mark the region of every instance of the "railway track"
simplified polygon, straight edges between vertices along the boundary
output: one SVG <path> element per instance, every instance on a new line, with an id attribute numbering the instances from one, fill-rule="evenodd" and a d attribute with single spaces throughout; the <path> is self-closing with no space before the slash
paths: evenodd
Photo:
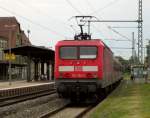
<path id="1" fill-rule="evenodd" d="M 18 96 L 13 98 L 9 98 L 2 101 L 1 99 L 0 103 L 0 107 L 2 107 L 10 105 L 21 102 L 27 100 L 34 99 L 38 97 L 49 95 L 57 92 L 55 91 L 57 90 L 52 90 L 54 91 L 47 91 L 43 92 L 35 93 L 28 95 L 30 94 L 26 95 Z"/>
<path id="2" fill-rule="evenodd" d="M 91 105 L 91 102 L 90 105 L 73 105 L 70 103 L 60 108 L 53 111 L 51 111 L 47 113 L 46 113 L 39 117 L 40 118 L 81 118 L 83 117 L 90 111 L 98 104 L 102 102 L 103 100 L 107 98 L 107 95 L 111 94 L 111 93 L 115 88 L 115 87 L 109 92 L 108 93 L 108 94 L 103 96 L 103 97 L 98 100 L 97 103 L 95 103 Z"/>
<path id="3" fill-rule="evenodd" d="M 82 105 L 78 106 L 76 105 L 68 104 L 60 108 L 50 112 L 46 113 L 39 117 L 40 118 L 60 118 L 58 117 L 65 118 L 81 118 L 88 112 L 92 109 L 93 109 L 95 105 Z"/>
<path id="4" fill-rule="evenodd" d="M 50 85 L 50 87 L 47 83 L 44 87 L 44 85 L 37 86 L 33 86 L 20 88 L 16 88 L 5 90 L 1 90 L 0 93 L 0 107 L 2 107 L 14 104 L 20 102 L 27 100 L 33 99 L 39 97 L 48 95 L 56 93 L 56 89 L 54 85 Z"/>

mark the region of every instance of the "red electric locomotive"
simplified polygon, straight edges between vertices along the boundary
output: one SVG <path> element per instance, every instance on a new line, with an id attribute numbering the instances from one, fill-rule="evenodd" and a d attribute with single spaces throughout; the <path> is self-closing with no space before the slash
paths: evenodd
<path id="1" fill-rule="evenodd" d="M 121 70 L 121 65 L 114 57 L 112 52 L 101 40 L 97 39 L 93 40 L 68 40 L 60 41 L 56 44 L 55 51 L 55 75 L 57 90 L 60 96 L 67 97 L 71 98 L 77 96 L 83 96 L 96 94 L 104 91 L 100 91 L 110 87 L 115 83 L 119 81 L 122 77 Z"/>
<path id="2" fill-rule="evenodd" d="M 110 88 L 122 78 L 121 69 L 121 64 L 115 59 L 111 50 L 104 43 L 104 42 L 99 39 L 92 39 L 91 41 L 90 28 L 90 20 L 88 23 L 88 35 L 87 33 L 83 33 L 83 28 L 82 28 L 87 22 L 83 24 L 79 24 L 81 31 L 80 35 L 75 35 L 75 40 L 68 40 L 60 41 L 56 44 L 55 51 L 55 77 L 57 90 L 59 94 L 61 96 L 75 99 L 80 97 L 82 98 L 87 96 L 88 95 L 103 95 L 104 92 Z M 74 18 L 79 18 L 81 23 L 82 22 L 87 18 L 91 19 L 93 17 L 91 16 L 77 16 Z"/>

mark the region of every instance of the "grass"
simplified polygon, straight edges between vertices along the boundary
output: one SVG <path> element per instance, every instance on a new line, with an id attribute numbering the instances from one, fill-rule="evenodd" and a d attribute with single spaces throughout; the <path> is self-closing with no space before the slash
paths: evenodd
<path id="1" fill-rule="evenodd" d="M 90 118 L 150 118 L 150 84 L 139 84 L 132 82 L 127 79 L 122 82 L 118 88 L 101 103 L 100 103 L 94 111 L 90 114 Z"/>
<path id="2" fill-rule="evenodd" d="M 143 114 L 143 118 L 150 118 L 150 85 L 149 84 L 145 84 L 141 87 L 140 91 L 142 95 L 141 98 L 142 96 L 142 106 L 141 113 Z"/>
<path id="3" fill-rule="evenodd" d="M 123 76 L 125 80 L 129 80 L 130 78 L 130 73 L 127 73 L 127 72 L 123 74 Z"/>

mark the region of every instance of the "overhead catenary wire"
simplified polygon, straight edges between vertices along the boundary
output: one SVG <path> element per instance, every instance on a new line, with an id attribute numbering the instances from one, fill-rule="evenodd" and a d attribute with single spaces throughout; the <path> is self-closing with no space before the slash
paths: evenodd
<path id="1" fill-rule="evenodd" d="M 66 37 L 66 36 L 53 30 L 54 29 L 51 29 L 48 27 L 40 24 L 40 23 L 30 20 L 30 19 L 23 16 L 19 14 L 4 7 L 0 6 L 0 10 L 1 9 L 13 15 L 15 15 L 33 24 L 42 28 L 51 32 L 56 35 L 58 35 L 62 37 Z"/>
<path id="2" fill-rule="evenodd" d="M 117 33 L 119 35 L 121 34 L 121 37 L 123 36 L 123 38 L 125 38 L 127 40 L 113 39 L 113 38 L 109 39 L 108 38 L 103 40 L 110 40 L 110 41 L 130 41 L 131 42 L 131 40 L 127 37 L 126 36 L 124 37 L 125 36 L 120 33 L 118 31 L 116 32 L 113 31 L 114 33 Z M 112 48 L 113 50 L 127 50 L 128 51 L 128 50 L 131 50 L 132 48 L 127 48 L 127 47 L 109 47 Z M 93 10 L 95 11 L 94 8 L 92 7 L 92 4 L 89 4 L 89 1 L 88 0 L 86 0 L 87 2 L 86 2 L 91 10 L 93 11 Z M 107 28 L 112 31 L 112 29 L 109 28 L 110 26 L 107 25 L 106 23 L 105 24 Z M 109 5 L 111 6 L 112 4 L 109 4 L 107 7 L 105 6 L 105 7 L 103 7 L 103 9 L 100 10 L 104 10 L 105 8 L 109 7 Z M 99 16 L 100 17 L 99 14 L 97 13 L 101 11 L 95 12 L 95 14 L 97 14 L 97 16 Z M 93 27 L 100 32 L 102 31 L 98 30 L 99 28 Z M 94 13 L 94 12 L 91 12 Z M 106 36 L 103 36 L 106 37 Z M 114 3 L 113 3 L 114 4 Z M 112 40 L 113 39 L 113 40 Z M 122 53 L 121 54 L 122 54 Z"/>
<path id="3" fill-rule="evenodd" d="M 132 48 L 126 48 L 126 47 L 110 47 L 112 50 L 119 51 L 119 50 L 124 50 L 125 51 L 131 50 Z M 104 40 L 110 40 L 110 41 L 132 41 L 127 38 L 127 40 L 119 40 L 119 39 L 113 39 L 113 38 L 110 39 L 110 38 L 109 39 L 108 38 L 107 39 L 106 38 Z M 86 0 L 87 1 L 87 4 L 89 7 L 93 12 L 94 8 L 92 7 L 92 4 L 90 4 L 90 2 L 88 0 Z M 96 27 L 96 26 L 92 25 L 98 31 L 99 31 L 103 36 L 106 37 L 102 32 L 101 30 L 99 30 L 99 28 Z M 109 29 L 108 27 L 111 27 L 109 26 L 105 23 L 106 27 L 110 30 L 112 29 Z M 96 13 L 98 17 L 99 15 L 98 13 Z M 120 34 L 119 32 L 117 32 L 117 35 L 118 33 Z M 116 32 L 115 32 L 116 33 Z M 122 51 L 121 52 L 122 52 Z M 121 54 L 122 54 L 122 53 Z"/>
<path id="4" fill-rule="evenodd" d="M 94 8 L 90 2 L 89 0 L 85 0 L 87 5 L 88 5 L 91 11 L 95 10 L 94 9 Z"/>
<path id="5" fill-rule="evenodd" d="M 114 30 L 108 27 L 111 27 L 107 25 L 106 25 L 109 30 L 111 30 L 119 35 L 124 38 L 129 39 L 127 40 L 131 41 L 129 38 Z M 78 13 L 82 13 L 68 0 L 66 0 L 69 4 L 69 5 L 73 7 L 71 8 L 74 8 Z M 103 8 L 108 7 L 110 6 L 108 5 L 112 5 L 112 3 L 116 2 L 116 0 L 110 3 L 106 6 Z M 92 10 L 93 8 L 90 4 L 88 0 L 87 1 L 88 6 L 89 5 Z M 119 0 L 117 0 L 117 1 L 118 1 Z M 78 22 L 77 23 L 78 25 Z M 118 41 L 119 41 L 119 40 L 118 39 Z"/>
<path id="6" fill-rule="evenodd" d="M 127 41 L 131 41 L 131 39 L 122 34 L 115 30 L 110 27 L 109 25 L 105 24 L 107 28 L 117 34 L 126 39 L 128 40 L 124 40 L 121 41 L 126 41 L 129 40 Z M 89 6 L 92 11 L 94 10 L 94 9 L 88 0 L 85 0 L 88 2 L 86 2 L 88 6 Z M 109 7 L 109 5 L 112 5 L 112 2 L 108 4 L 107 7 Z M 95 25 L 94 28 L 98 30 L 98 28 L 97 29 Z M 118 1 L 114 0 L 113 3 Z M 97 12 L 96 14 L 99 16 L 99 14 Z M 122 40 L 114 40 L 116 41 L 120 41 Z M 102 31 L 99 30 L 101 33 Z M 97 20 L 99 20 L 98 18 Z M 105 8 L 105 7 L 104 6 L 104 8 Z"/>
<path id="7" fill-rule="evenodd" d="M 124 38 L 130 41 L 131 41 L 131 39 L 124 35 L 115 30 L 110 26 L 106 24 L 105 24 L 109 30 L 110 30 Z M 130 22 L 134 22 L 136 21 L 132 21 Z M 125 21 L 120 21 L 123 22 Z M 110 22 L 109 20 L 108 22 Z M 127 20 L 126 22 L 128 22 Z M 100 21 L 100 20 L 99 19 L 99 21 Z M 95 21 L 94 20 L 94 22 L 95 22 Z"/>
<path id="8" fill-rule="evenodd" d="M 115 30 L 110 27 L 107 27 L 117 34 L 126 39 L 130 41 L 133 41 L 131 39 L 124 35 Z"/>
<path id="9" fill-rule="evenodd" d="M 131 50 L 132 48 L 120 47 L 111 47 L 109 48 L 116 49 L 127 49 Z"/>
<path id="10" fill-rule="evenodd" d="M 110 30 L 124 38 L 129 39 L 127 40 L 131 41 L 131 39 L 124 35 L 113 29 L 111 28 L 113 27 L 111 27 L 106 24 L 105 24 L 109 30 Z M 109 7 L 109 5 L 112 5 L 110 2 L 107 7 Z M 115 2 L 120 1 L 118 0 L 114 1 L 116 0 L 112 1 Z M 133 28 L 137 28 L 135 27 L 130 27 Z M 96 14 L 98 13 L 96 12 L 95 12 Z M 133 22 L 132 20 L 131 22 Z M 114 4 L 114 3 L 113 2 L 113 4 Z M 105 8 L 105 7 L 104 6 L 104 8 Z M 102 8 L 102 10 L 103 10 L 103 9 Z M 93 11 L 93 13 L 94 13 L 94 12 Z M 98 16 L 99 16 L 99 15 L 98 14 Z M 108 22 L 109 22 L 109 21 L 108 20 Z M 123 20 L 123 22 L 124 22 L 124 21 Z M 135 22 L 135 21 L 134 20 L 134 22 Z"/>
<path id="11" fill-rule="evenodd" d="M 121 39 L 109 38 L 104 38 L 104 40 L 117 41 L 130 41 L 132 40 L 127 40 L 129 39 L 125 40 Z M 106 37 L 102 31 L 96 27 L 94 26 L 96 25 L 92 25 L 98 32 L 101 32 L 99 33 L 103 35 L 103 37 Z"/>
<path id="12" fill-rule="evenodd" d="M 75 7 L 69 0 L 65 0 L 75 11 L 81 15 L 82 15 L 82 12 Z"/>
<path id="13" fill-rule="evenodd" d="M 124 37 L 124 35 L 122 35 L 122 34 L 120 35 L 120 33 L 115 30 L 113 30 L 111 27 L 111 30 L 116 33 L 119 34 L 120 36 L 122 35 Z M 136 20 L 136 22 L 138 22 L 139 24 L 140 20 Z M 141 53 L 141 55 L 143 54 L 142 51 L 140 53 L 138 53 L 138 55 Z M 138 46 L 140 45 L 141 47 L 142 43 L 140 44 L 138 43 Z M 138 52 L 139 52 L 140 49 L 138 48 Z M 141 31 L 140 33 L 142 34 L 142 30 Z M 141 20 L 141 24 L 142 24 L 142 20 Z M 125 36 L 125 38 L 129 38 Z M 141 5 L 141 8 L 142 8 L 142 5 Z M 130 28 L 133 28 L 133 27 L 130 27 Z M 137 27 L 139 29 L 140 27 Z M 142 35 L 140 35 L 142 37 Z M 143 57 L 142 55 L 141 57 Z M 142 2 L 141 3 L 142 4 Z M 142 13 L 140 12 L 142 14 Z M 141 28 L 141 29 L 143 29 Z M 142 60 L 142 58 L 141 59 Z M 141 0 L 142 1 L 142 0 Z M 140 4 L 140 3 L 139 3 Z M 140 8 L 139 8 L 140 9 Z M 141 16 L 142 16 L 142 15 Z M 142 18 L 141 18 L 142 19 Z M 109 28 L 109 27 L 108 27 Z M 125 27 L 126 28 L 126 27 Z M 138 30 L 139 31 L 139 30 Z M 140 57 L 140 56 L 139 56 Z"/>
<path id="14" fill-rule="evenodd" d="M 92 25 L 94 29 L 95 29 L 99 32 L 101 32 L 99 33 L 103 35 L 103 37 L 106 37 L 104 33 L 98 28 L 93 24 L 94 25 Z"/>
<path id="15" fill-rule="evenodd" d="M 64 22 L 57 19 L 55 19 L 51 16 L 50 15 L 45 13 L 42 9 L 42 12 L 41 10 L 37 8 L 32 6 L 33 5 L 28 4 L 21 0 L 17 0 L 22 6 L 26 6 L 25 7 L 30 9 L 38 14 L 44 15 L 44 17 L 47 17 L 50 21 L 51 19 L 55 20 L 56 23 L 56 20 L 60 22 L 60 24 L 64 25 L 68 28 L 70 29 L 70 28 L 67 23 Z"/>
<path id="16" fill-rule="evenodd" d="M 128 40 L 124 40 L 111 38 L 109 39 L 104 39 L 104 40 L 117 41 L 130 41 Z"/>
<path id="17" fill-rule="evenodd" d="M 76 8 L 77 7 L 73 5 L 72 2 L 68 1 L 70 0 L 65 0 L 69 5 L 70 6 L 80 15 L 84 14 L 79 10 Z M 77 25 L 79 25 L 77 18 L 75 18 Z M 70 19 L 69 18 L 69 20 L 70 20 Z M 72 27 L 73 29 L 73 26 Z"/>
<path id="18" fill-rule="evenodd" d="M 73 30 L 76 34 L 77 33 L 76 29 L 72 26 L 74 25 L 70 25 L 70 26 Z"/>
<path id="19" fill-rule="evenodd" d="M 89 0 L 85 0 L 87 5 L 88 5 L 91 10 L 91 11 L 95 11 L 93 6 L 92 5 Z M 99 28 L 93 24 L 94 25 L 92 25 L 94 29 L 95 29 L 103 35 L 103 37 L 106 37 L 102 31 L 99 29 L 101 28 Z"/>
<path id="20" fill-rule="evenodd" d="M 110 26 L 105 23 L 106 27 L 110 30 L 122 37 L 130 41 L 131 41 L 131 39 L 117 31 L 111 28 L 111 26 Z M 99 19 L 98 18 L 98 20 L 99 20 Z"/>
<path id="21" fill-rule="evenodd" d="M 97 13 L 98 13 L 111 6 L 121 0 L 114 0 L 104 6 L 103 8 L 98 8 L 100 9 L 95 10 L 89 14 L 91 15 Z"/>
<path id="22" fill-rule="evenodd" d="M 120 27 L 120 29 L 124 28 L 128 28 L 126 29 L 131 28 L 139 28 L 137 27 L 133 27 L 121 26 L 111 26 L 111 28 L 115 28 L 119 29 Z"/>
<path id="23" fill-rule="evenodd" d="M 101 12 L 105 9 L 111 6 L 121 0 L 114 0 L 112 1 L 103 7 L 96 10 L 90 13 L 91 15 L 97 13 Z"/>
<path id="24" fill-rule="evenodd" d="M 91 10 L 91 11 L 95 11 L 93 6 L 92 5 L 89 0 L 85 0 L 87 5 L 88 5 Z M 96 28 L 98 27 L 96 26 L 94 24 L 92 25 L 94 29 L 95 29 L 103 35 L 103 37 L 106 37 L 102 31 L 101 32 L 100 28 Z"/>

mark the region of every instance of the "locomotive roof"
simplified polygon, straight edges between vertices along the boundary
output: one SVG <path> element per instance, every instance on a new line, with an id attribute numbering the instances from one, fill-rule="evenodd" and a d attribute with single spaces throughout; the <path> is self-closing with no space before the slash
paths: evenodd
<path id="1" fill-rule="evenodd" d="M 69 46 L 68 45 L 72 46 L 77 45 L 86 45 L 84 46 L 89 45 L 93 45 L 94 47 L 94 45 L 106 47 L 107 48 L 113 53 L 111 50 L 102 40 L 98 39 L 94 39 L 90 40 L 64 40 L 60 41 L 55 45 L 58 46 L 63 46 L 61 45 L 65 46 Z"/>

